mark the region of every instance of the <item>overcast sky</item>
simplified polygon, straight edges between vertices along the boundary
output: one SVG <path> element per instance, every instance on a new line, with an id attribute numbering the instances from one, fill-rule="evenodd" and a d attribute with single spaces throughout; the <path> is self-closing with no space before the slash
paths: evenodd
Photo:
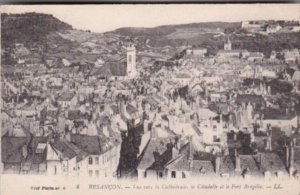
<path id="1" fill-rule="evenodd" d="M 185 5 L 181 4 L 177 5 L 172 4 L 158 5 L 160 4 L 145 5 L 141 4 L 137 5 L 120 5 L 116 4 L 114 5 L 18 5 L 2 6 L 1 10 L 6 13 L 13 13 L 36 12 L 52 14 L 59 19 L 67 23 L 71 24 L 74 28 L 86 30 L 90 30 L 94 32 L 104 32 L 114 30 L 121 27 L 153 27 L 161 25 L 191 23 L 214 21 L 225 21 L 260 20 L 264 19 L 287 20 L 300 20 L 300 4 L 240 4 L 230 4 L 232 5 L 222 4 L 215 5 L 213 4 L 189 4 Z"/>

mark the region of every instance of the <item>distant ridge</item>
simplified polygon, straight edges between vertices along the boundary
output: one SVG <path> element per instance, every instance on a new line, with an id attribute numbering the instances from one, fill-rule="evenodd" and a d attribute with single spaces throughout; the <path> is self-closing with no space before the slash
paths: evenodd
<path id="1" fill-rule="evenodd" d="M 2 41 L 3 47 L 9 47 L 16 43 L 23 43 L 27 45 L 31 45 L 35 42 L 36 43 L 40 43 L 44 42 L 47 36 L 52 32 L 72 29 L 72 26 L 64 22 L 63 22 L 49 14 L 45 14 L 30 12 L 32 13 L 16 14 L 11 14 L 1 13 L 1 29 Z"/>

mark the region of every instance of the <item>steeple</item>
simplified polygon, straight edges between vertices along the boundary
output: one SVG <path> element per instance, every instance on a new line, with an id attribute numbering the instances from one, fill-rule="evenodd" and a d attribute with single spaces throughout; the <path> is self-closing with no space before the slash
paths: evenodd
<path id="1" fill-rule="evenodd" d="M 136 68 L 136 50 L 134 45 L 132 44 L 131 44 L 126 48 L 127 50 L 127 75 L 129 78 L 133 78 L 135 77 L 137 73 Z"/>
<path id="2" fill-rule="evenodd" d="M 231 50 L 232 50 L 232 45 L 230 40 L 229 37 L 227 37 L 227 41 L 224 45 L 224 50 L 228 51 Z"/>

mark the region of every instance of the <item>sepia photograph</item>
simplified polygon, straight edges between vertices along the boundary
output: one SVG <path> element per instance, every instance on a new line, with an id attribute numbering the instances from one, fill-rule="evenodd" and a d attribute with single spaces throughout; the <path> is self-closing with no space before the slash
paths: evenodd
<path id="1" fill-rule="evenodd" d="M 134 4 L 62 5 L 1 5 L 1 65 L 0 69 L 1 79 L 1 161 L 0 166 L 2 195 L 19 194 L 155 194 L 261 194 L 300 195 L 300 3 L 277 4 L 262 4 Z"/>

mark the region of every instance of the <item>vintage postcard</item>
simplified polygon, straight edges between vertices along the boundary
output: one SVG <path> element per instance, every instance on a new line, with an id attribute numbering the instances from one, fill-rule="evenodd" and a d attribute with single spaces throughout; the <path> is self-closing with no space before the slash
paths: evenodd
<path id="1" fill-rule="evenodd" d="M 139 4 L 65 5 L 1 5 L 1 150 L 1 195 L 22 194 L 173 194 L 265 194 L 300 195 L 300 11 L 300 3 L 284 4 Z"/>

